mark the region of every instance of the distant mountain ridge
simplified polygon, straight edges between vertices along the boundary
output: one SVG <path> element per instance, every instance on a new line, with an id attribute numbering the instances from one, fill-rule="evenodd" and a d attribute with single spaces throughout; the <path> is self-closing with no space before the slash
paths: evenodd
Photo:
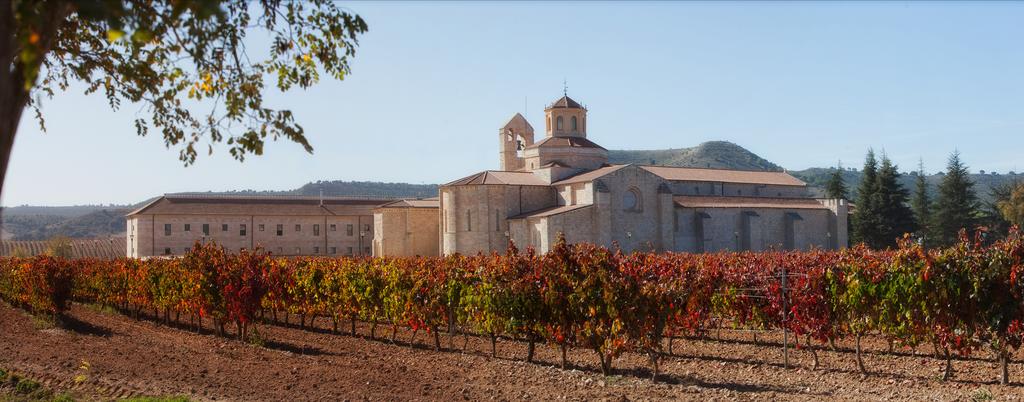
<path id="1" fill-rule="evenodd" d="M 124 215 L 149 200 L 133 205 L 93 205 L 62 207 L 24 206 L 2 208 L 4 240 L 45 240 L 57 235 L 79 238 L 104 237 L 124 233 L 126 225 Z M 769 171 L 782 171 L 781 167 L 738 145 L 725 141 L 712 141 L 690 148 L 655 150 L 609 150 L 609 163 Z M 257 191 L 251 190 L 216 192 L 207 192 L 208 194 L 239 195 L 318 195 L 322 192 L 329 196 L 370 196 L 386 198 L 425 198 L 437 196 L 439 184 L 418 184 L 364 181 L 317 181 L 308 183 L 292 190 L 272 191 Z M 970 174 L 979 198 L 984 202 L 989 201 L 992 187 L 1016 180 L 1024 181 L 1024 175 L 1012 174 Z M 789 173 L 814 187 L 812 191 L 817 195 L 822 194 L 822 189 L 835 168 L 811 168 Z M 861 173 L 854 169 L 844 169 L 843 174 L 848 188 L 853 192 L 859 184 Z M 899 182 L 909 191 L 913 190 L 915 176 L 903 173 Z M 940 173 L 927 176 L 933 194 L 942 176 Z"/>
<path id="2" fill-rule="evenodd" d="M 781 171 L 781 167 L 763 158 L 736 144 L 725 141 L 710 141 L 691 148 L 656 150 L 609 150 L 609 162 L 615 164 L 633 164 L 726 169 L 772 171 Z"/>

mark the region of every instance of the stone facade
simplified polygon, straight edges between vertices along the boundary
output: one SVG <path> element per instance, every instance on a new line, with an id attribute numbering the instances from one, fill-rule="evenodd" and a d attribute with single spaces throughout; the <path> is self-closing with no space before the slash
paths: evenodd
<path id="1" fill-rule="evenodd" d="M 501 130 L 500 171 L 486 171 L 443 185 L 439 190 L 442 254 L 503 251 L 510 240 L 521 246 L 530 246 L 545 253 L 561 234 L 569 243 L 588 242 L 610 247 L 616 245 L 626 251 L 639 250 L 697 252 L 731 250 L 807 249 L 816 248 L 836 249 L 847 246 L 847 201 L 811 198 L 806 184 L 783 172 L 766 172 L 631 165 L 608 165 L 606 150 L 587 139 L 587 110 L 566 95 L 545 108 L 545 138 L 534 142 L 532 126 L 518 113 Z M 523 133 L 521 137 L 509 133 Z"/>
<path id="2" fill-rule="evenodd" d="M 401 200 L 386 204 L 374 210 L 373 214 L 374 224 L 373 254 L 377 256 L 439 256 L 440 239 L 439 234 L 438 200 L 433 198 L 428 200 Z"/>
<path id="3" fill-rule="evenodd" d="M 287 256 L 359 256 L 372 254 L 372 240 L 374 236 L 373 209 L 391 200 L 340 198 L 179 195 L 166 195 L 127 215 L 127 252 L 128 257 L 173 256 L 183 254 L 197 242 L 215 242 L 231 252 L 260 247 L 276 255 Z"/>

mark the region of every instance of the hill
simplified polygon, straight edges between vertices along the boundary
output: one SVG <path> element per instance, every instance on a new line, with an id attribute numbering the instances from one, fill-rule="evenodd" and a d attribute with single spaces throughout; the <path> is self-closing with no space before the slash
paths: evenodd
<path id="1" fill-rule="evenodd" d="M 615 164 L 634 164 L 729 169 L 775 171 L 782 170 L 780 166 L 762 158 L 740 146 L 727 141 L 712 141 L 703 143 L 695 147 L 689 148 L 658 150 L 609 150 L 609 162 Z"/>

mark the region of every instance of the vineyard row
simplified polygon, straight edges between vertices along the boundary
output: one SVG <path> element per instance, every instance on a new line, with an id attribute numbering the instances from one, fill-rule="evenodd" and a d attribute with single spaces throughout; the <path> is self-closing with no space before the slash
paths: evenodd
<path id="1" fill-rule="evenodd" d="M 547 343 L 561 348 L 563 368 L 567 347 L 592 349 L 599 358 L 602 372 L 608 373 L 615 358 L 626 351 L 648 355 L 656 377 L 665 336 L 701 335 L 722 320 L 748 328 L 789 331 L 815 345 L 844 340 L 859 342 L 865 334 L 880 334 L 893 344 L 912 347 L 929 343 L 945 357 L 949 376 L 952 357 L 989 347 L 1002 362 L 1001 380 L 1006 383 L 1009 358 L 1024 340 L 1024 281 L 1021 277 L 1024 240 L 1016 230 L 1005 240 L 986 246 L 965 237 L 951 248 L 926 250 L 905 240 L 896 250 L 874 251 L 859 247 L 838 251 L 688 254 L 622 253 L 586 244 L 568 245 L 561 241 L 543 256 L 511 246 L 505 254 L 427 258 L 276 258 L 259 250 L 231 255 L 215 244 L 198 244 L 180 259 L 68 260 L 44 256 L 0 259 L 0 298 L 37 314 L 63 314 L 71 300 L 106 305 L 128 312 L 153 311 L 170 321 L 170 317 L 210 318 L 223 336 L 225 325 L 234 325 L 243 339 L 260 316 L 285 312 L 306 318 L 325 317 L 333 320 L 335 332 L 340 322 L 361 320 L 370 323 L 374 334 L 378 325 L 402 326 L 431 333 L 439 349 L 439 332 L 459 328 L 490 336 L 523 339 L 529 344 L 526 360 L 532 361 L 536 343 Z M 858 346 L 857 363 L 864 370 Z"/>

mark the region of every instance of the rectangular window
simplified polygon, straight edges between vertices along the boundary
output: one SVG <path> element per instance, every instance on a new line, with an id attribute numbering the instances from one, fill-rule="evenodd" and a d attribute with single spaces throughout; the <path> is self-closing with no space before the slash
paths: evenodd
<path id="1" fill-rule="evenodd" d="M 208 236 L 210 232 L 209 224 L 203 224 L 202 227 L 203 234 L 206 236 Z"/>
<path id="2" fill-rule="evenodd" d="M 329 249 L 329 253 L 333 255 L 336 254 L 337 254 L 337 247 L 330 247 Z"/>
<path id="3" fill-rule="evenodd" d="M 352 256 L 354 254 L 353 249 L 353 247 L 347 247 L 347 255 Z"/>
<path id="4" fill-rule="evenodd" d="M 466 213 L 466 230 L 468 231 L 472 231 L 472 224 L 471 226 L 472 221 L 471 210 L 467 210 Z"/>
<path id="5" fill-rule="evenodd" d="M 354 232 L 354 226 L 351 224 L 347 224 L 346 227 L 346 232 L 347 236 L 353 236 Z"/>
<path id="6" fill-rule="evenodd" d="M 283 224 L 277 224 L 276 229 L 276 235 L 278 236 L 282 236 L 283 234 Z"/>
<path id="7" fill-rule="evenodd" d="M 186 232 L 190 232 L 191 228 L 191 225 L 189 224 L 184 224 L 184 231 Z"/>
<path id="8" fill-rule="evenodd" d="M 166 255 L 170 255 L 171 253 L 171 249 L 169 248 L 165 248 L 164 253 Z"/>
<path id="9" fill-rule="evenodd" d="M 320 252 L 320 248 L 317 246 L 314 247 L 314 252 L 312 253 L 316 254 L 319 254 Z"/>
<path id="10" fill-rule="evenodd" d="M 301 230 L 301 224 L 296 224 L 295 226 L 295 230 L 296 232 L 300 232 Z"/>
<path id="11" fill-rule="evenodd" d="M 365 233 L 369 233 L 371 229 L 369 224 L 364 224 L 364 226 L 363 230 Z"/>
<path id="12" fill-rule="evenodd" d="M 496 210 L 495 213 L 495 231 L 500 231 L 500 211 Z"/>
<path id="13" fill-rule="evenodd" d="M 222 231 L 227 232 L 229 229 L 229 225 L 227 224 L 222 224 Z"/>
<path id="14" fill-rule="evenodd" d="M 263 224 L 259 224 L 258 226 L 258 230 L 261 232 L 265 231 L 265 225 Z"/>
<path id="15" fill-rule="evenodd" d="M 329 229 L 331 232 L 335 232 L 337 229 L 337 228 L 336 224 L 330 224 Z"/>
<path id="16" fill-rule="evenodd" d="M 364 255 L 370 256 L 372 253 L 371 247 L 365 247 L 364 250 Z"/>
<path id="17" fill-rule="evenodd" d="M 315 236 L 319 236 L 320 234 L 320 225 L 318 224 L 314 224 L 313 227 L 313 235 Z"/>
<path id="18" fill-rule="evenodd" d="M 164 235 L 166 236 L 170 236 L 171 234 L 171 224 L 165 224 L 164 227 Z"/>
<path id="19" fill-rule="evenodd" d="M 240 224 L 239 229 L 239 235 L 242 236 L 246 236 L 247 234 L 247 228 L 245 224 Z"/>

